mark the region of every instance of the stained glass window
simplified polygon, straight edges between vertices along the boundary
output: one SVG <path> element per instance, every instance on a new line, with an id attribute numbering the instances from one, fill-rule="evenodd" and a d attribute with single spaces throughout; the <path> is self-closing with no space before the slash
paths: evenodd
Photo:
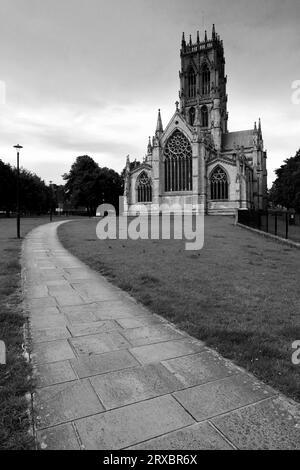
<path id="1" fill-rule="evenodd" d="M 146 172 L 142 172 L 139 176 L 137 180 L 137 201 L 140 202 L 151 202 L 152 200 L 152 187 L 151 180 L 147 174 Z"/>
<path id="2" fill-rule="evenodd" d="M 213 171 L 211 174 L 210 178 L 211 194 L 211 199 L 216 200 L 227 200 L 228 198 L 228 181 L 227 176 L 224 170 L 219 166 L 217 166 Z"/>
<path id="3" fill-rule="evenodd" d="M 192 191 L 192 148 L 190 143 L 183 133 L 178 130 L 176 130 L 167 141 L 164 152 L 165 160 L 165 191 Z"/>

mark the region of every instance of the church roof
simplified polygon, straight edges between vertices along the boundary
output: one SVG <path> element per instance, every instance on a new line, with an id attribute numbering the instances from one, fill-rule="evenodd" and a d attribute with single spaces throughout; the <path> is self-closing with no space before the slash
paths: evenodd
<path id="1" fill-rule="evenodd" d="M 243 146 L 246 148 L 253 147 L 253 141 L 254 131 L 255 130 L 252 129 L 248 130 L 240 131 L 225 133 L 227 134 L 223 134 L 222 139 L 222 146 L 223 150 L 232 150 L 236 147 L 239 146 Z"/>

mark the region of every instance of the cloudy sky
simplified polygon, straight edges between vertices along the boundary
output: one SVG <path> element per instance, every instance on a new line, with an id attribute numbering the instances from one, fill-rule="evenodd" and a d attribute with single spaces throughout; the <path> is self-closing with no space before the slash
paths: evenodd
<path id="1" fill-rule="evenodd" d="M 212 22 L 224 41 L 228 87 L 229 131 L 251 128 L 255 120 L 261 117 L 265 144 L 268 154 L 269 185 L 274 178 L 273 170 L 300 147 L 300 105 L 292 102 L 292 83 L 300 78 L 300 0 L 191 0 L 55 0 L 0 0 L 0 134 L 0 159 L 14 164 L 15 154 L 12 146 L 18 143 L 24 146 L 21 156 L 23 166 L 35 172 L 47 181 L 62 182 L 61 175 L 69 169 L 76 156 L 89 153 L 101 166 L 109 166 L 119 171 L 124 167 L 126 154 L 141 160 L 145 152 L 148 136 L 154 133 L 158 107 L 161 111 L 164 126 L 174 113 L 179 86 L 178 72 L 180 67 L 179 51 L 182 31 L 195 37 L 197 29 L 204 38 L 204 29 L 211 31 Z"/>

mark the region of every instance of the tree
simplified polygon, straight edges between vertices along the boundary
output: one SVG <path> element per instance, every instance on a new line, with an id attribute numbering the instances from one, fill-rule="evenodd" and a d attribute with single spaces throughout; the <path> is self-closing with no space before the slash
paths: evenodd
<path id="1" fill-rule="evenodd" d="M 5 211 L 8 217 L 10 213 L 15 208 L 16 202 L 16 194 L 14 190 L 15 186 L 14 175 L 12 167 L 8 164 L 6 164 L 0 159 L 0 211 Z"/>
<path id="2" fill-rule="evenodd" d="M 288 209 L 293 208 L 297 211 L 300 211 L 300 148 L 294 157 L 291 157 L 285 160 L 283 165 L 275 171 L 277 177 L 270 191 L 269 197 L 273 204 L 283 206 Z"/>
<path id="3" fill-rule="evenodd" d="M 71 204 L 75 207 L 83 206 L 87 209 L 90 216 L 95 215 L 97 207 L 104 202 L 112 204 L 117 208 L 118 206 L 118 198 L 122 193 L 122 180 L 119 174 L 113 170 L 105 167 L 101 168 L 90 156 L 84 155 L 78 157 L 71 167 L 70 172 L 64 175 L 63 178 L 66 182 L 65 187 L 65 191 Z"/>
<path id="4" fill-rule="evenodd" d="M 20 208 L 22 213 L 38 213 L 36 214 L 46 213 L 49 209 L 51 201 L 51 194 L 50 190 L 40 178 L 35 174 L 21 168 L 19 177 L 20 185 Z M 17 174 L 17 170 L 9 165 L 0 160 L 0 211 L 5 211 L 7 216 L 12 212 L 16 211 Z"/>
<path id="5" fill-rule="evenodd" d="M 99 166 L 92 158 L 86 155 L 78 157 L 72 165 L 69 173 L 63 175 L 63 178 L 66 182 L 65 189 L 71 204 L 75 207 L 83 206 L 87 208 L 89 215 L 95 215 L 97 206 L 98 206 L 100 199 L 98 188 Z"/>
<path id="6" fill-rule="evenodd" d="M 119 200 L 119 196 L 123 195 L 123 181 L 121 177 L 118 173 L 111 169 L 104 167 L 100 169 L 99 184 L 99 189 L 101 193 L 101 203 L 107 203 L 111 204 L 115 207 L 117 214 L 118 212 Z"/>

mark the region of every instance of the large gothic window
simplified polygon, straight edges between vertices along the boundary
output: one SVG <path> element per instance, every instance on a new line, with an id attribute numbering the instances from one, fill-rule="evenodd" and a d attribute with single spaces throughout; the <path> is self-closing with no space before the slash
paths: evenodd
<path id="1" fill-rule="evenodd" d="M 137 202 L 151 202 L 152 200 L 152 189 L 151 180 L 148 176 L 146 172 L 143 171 L 139 176 L 137 180 Z"/>
<path id="2" fill-rule="evenodd" d="M 203 105 L 201 109 L 201 126 L 204 127 L 208 127 L 208 109 L 206 105 Z"/>
<path id="3" fill-rule="evenodd" d="M 191 67 L 188 72 L 188 97 L 191 98 L 195 97 L 196 95 L 196 75 L 193 68 Z"/>
<path id="4" fill-rule="evenodd" d="M 210 92 L 210 72 L 209 68 L 207 64 L 204 64 L 201 75 L 202 87 L 202 94 L 205 95 L 209 94 Z"/>
<path id="5" fill-rule="evenodd" d="M 227 176 L 224 170 L 219 166 L 217 166 L 212 172 L 210 177 L 211 197 L 212 200 L 227 200 L 228 198 L 228 181 Z"/>
<path id="6" fill-rule="evenodd" d="M 192 149 L 190 143 L 183 133 L 178 130 L 176 130 L 167 141 L 164 152 L 165 160 L 165 191 L 188 191 L 192 190 Z"/>

